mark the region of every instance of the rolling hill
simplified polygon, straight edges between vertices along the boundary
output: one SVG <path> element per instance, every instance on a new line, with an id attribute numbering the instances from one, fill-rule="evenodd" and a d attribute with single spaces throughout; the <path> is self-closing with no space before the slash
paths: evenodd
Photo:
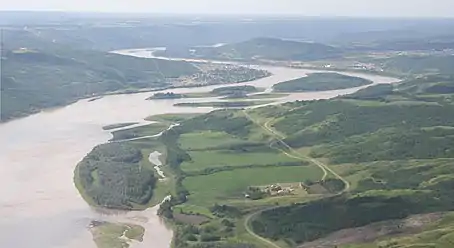
<path id="1" fill-rule="evenodd" d="M 33 113 L 45 108 L 64 105 L 85 97 L 121 90 L 136 90 L 142 88 L 147 88 L 167 86 L 176 78 L 197 73 L 199 70 L 189 63 L 150 59 L 143 59 L 96 51 L 71 49 L 67 47 L 53 46 L 44 42 L 32 46 L 24 47 L 20 49 L 10 49 L 5 51 L 3 56 L 2 95 L 2 114 L 1 119 L 3 121 Z"/>
<path id="2" fill-rule="evenodd" d="M 326 245 L 321 247 L 372 247 L 403 247 L 411 241 L 417 248 L 418 239 L 424 239 L 425 243 L 437 242 L 437 237 L 417 236 L 418 231 L 407 232 L 403 224 L 392 224 L 392 228 L 386 226 L 397 220 L 423 214 L 452 211 L 452 188 L 453 178 L 452 169 L 454 137 L 454 129 L 452 115 L 454 108 L 451 100 L 454 81 L 451 76 L 427 76 L 405 81 L 397 85 L 378 85 L 364 89 L 354 94 L 329 100 L 290 103 L 257 110 L 257 114 L 270 120 L 271 127 L 286 137 L 285 142 L 293 148 L 321 161 L 325 161 L 343 175 L 352 185 L 348 193 L 307 203 L 303 203 L 264 212 L 252 222 L 253 228 L 260 235 L 275 240 L 283 240 L 292 247 L 300 245 L 305 248 L 304 243 Z M 385 242 L 392 234 L 374 236 L 379 231 L 373 231 L 369 244 L 360 245 L 361 238 L 356 237 L 361 230 L 369 230 L 367 226 L 384 220 L 379 229 L 386 233 L 397 225 L 403 225 L 398 231 L 391 232 L 402 236 L 392 242 Z M 346 242 L 341 236 L 327 241 L 322 238 L 344 229 L 350 233 Z M 443 228 L 434 226 L 434 232 L 446 231 L 445 235 L 450 235 L 452 223 Z M 438 224 L 432 220 L 427 226 Z M 379 246 L 384 243 L 396 246 Z M 407 240 L 405 235 L 410 235 Z"/>
<path id="3" fill-rule="evenodd" d="M 162 53 L 164 53 L 169 56 L 189 56 L 201 58 L 206 58 L 224 60 L 243 60 L 247 61 L 254 60 L 289 60 L 308 61 L 339 57 L 342 53 L 341 49 L 319 43 L 303 42 L 273 38 L 256 38 L 246 41 L 237 43 L 227 44 L 222 46 L 212 47 L 194 47 L 188 51 L 176 50 L 170 49 Z"/>

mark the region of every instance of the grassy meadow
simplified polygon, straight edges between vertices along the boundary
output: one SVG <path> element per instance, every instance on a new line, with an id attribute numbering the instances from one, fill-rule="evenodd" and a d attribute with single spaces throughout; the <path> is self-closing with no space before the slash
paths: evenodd
<path id="1" fill-rule="evenodd" d="M 288 162 L 298 162 L 298 160 L 289 157 L 281 153 L 269 152 L 248 152 L 238 153 L 234 151 L 228 150 L 212 150 L 210 151 L 193 151 L 187 153 L 192 157 L 192 161 L 188 162 L 181 163 L 181 169 L 186 172 L 193 171 L 198 171 L 210 168 L 216 168 L 220 167 L 231 166 L 236 167 L 236 166 L 259 165 L 273 165 L 282 164 Z"/>
<path id="2" fill-rule="evenodd" d="M 319 180 L 322 175 L 321 171 L 316 167 L 312 166 L 279 166 L 268 168 L 252 168 L 221 172 L 210 175 L 202 176 L 189 177 L 184 180 L 183 184 L 190 193 L 188 200 L 189 204 L 209 207 L 214 204 L 223 202 L 228 204 L 228 199 L 244 199 L 244 193 L 249 186 L 260 186 L 279 183 L 284 183 L 301 182 L 305 180 Z"/>

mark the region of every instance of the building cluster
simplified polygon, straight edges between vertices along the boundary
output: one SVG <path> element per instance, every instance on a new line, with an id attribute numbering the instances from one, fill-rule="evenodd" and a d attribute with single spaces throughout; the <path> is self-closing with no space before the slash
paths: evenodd
<path id="1" fill-rule="evenodd" d="M 271 185 L 270 185 L 258 188 L 256 188 L 267 195 L 272 196 L 279 196 L 290 195 L 294 193 L 295 189 L 291 187 L 284 187 L 278 184 L 273 184 Z M 249 198 L 251 197 L 250 193 L 246 193 L 245 196 L 245 198 Z"/>

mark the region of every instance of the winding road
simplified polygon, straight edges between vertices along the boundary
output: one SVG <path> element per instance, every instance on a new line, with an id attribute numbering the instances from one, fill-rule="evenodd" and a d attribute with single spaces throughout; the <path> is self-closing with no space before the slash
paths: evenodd
<path id="1" fill-rule="evenodd" d="M 278 141 L 293 153 L 298 155 L 293 155 L 286 152 L 284 153 L 290 157 L 310 162 L 318 166 L 323 172 L 322 182 L 328 176 L 328 172 L 334 175 L 338 179 L 342 181 L 345 185 L 345 187 L 341 193 L 348 191 L 350 187 L 350 183 L 329 167 L 324 163 L 318 160 L 302 154 L 297 151 L 286 143 L 283 139 L 286 137 L 281 134 L 277 133 L 276 131 L 269 127 L 269 121 L 263 125 L 248 114 L 246 110 L 243 110 L 244 115 L 250 120 L 260 127 L 268 133 L 272 135 Z"/>
<path id="2" fill-rule="evenodd" d="M 94 101 L 86 99 L 61 108 L 41 112 L 31 116 L 0 124 L 0 164 L 9 166 L 0 167 L 0 181 L 9 187 L 0 187 L 0 247 L 12 247 L 33 248 L 37 247 L 56 248 L 96 248 L 92 235 L 88 227 L 92 221 L 110 219 L 114 222 L 132 219 L 144 220 L 143 226 L 146 230 L 143 242 L 131 245 L 135 248 L 149 247 L 160 248 L 169 248 L 173 234 L 172 230 L 164 225 L 156 214 L 157 207 L 143 211 L 108 214 L 96 211 L 87 205 L 75 187 L 73 182 L 75 165 L 95 147 L 110 140 L 113 135 L 101 128 L 115 123 L 142 123 L 145 116 L 174 113 L 208 113 L 214 108 L 181 108 L 173 105 L 188 99 L 161 100 L 144 100 L 150 96 L 149 92 L 126 95 L 107 95 Z M 302 69 L 267 66 L 256 67 L 272 72 L 272 76 L 249 82 L 222 85 L 227 86 L 251 85 L 256 87 L 269 89 L 278 82 L 295 79 L 318 71 Z M 355 92 L 363 87 L 321 92 L 306 92 L 294 93 L 276 100 L 276 104 L 301 100 L 327 99 Z M 208 92 L 220 86 L 215 85 L 195 88 L 175 88 L 172 92 L 184 94 Z M 348 75 L 363 77 L 372 80 L 374 84 L 395 82 L 399 79 L 355 73 L 342 73 Z M 145 58 L 152 58 L 149 47 L 119 52 L 120 54 Z M 325 171 L 341 178 L 320 161 L 308 159 Z M 263 129 L 271 133 L 286 147 L 283 137 L 278 135 L 268 126 Z M 297 157 L 302 160 L 306 158 L 291 149 L 286 150 L 287 156 Z M 190 100 L 196 102 L 213 101 L 209 98 Z M 265 244 L 264 238 L 257 238 Z M 170 58 L 160 58 L 170 60 L 179 60 Z M 215 61 L 214 63 L 232 63 Z M 272 242 L 265 242 L 269 247 Z M 350 187 L 347 183 L 345 191 Z M 26 232 L 28 238 L 23 238 Z M 203 62 L 197 60 L 191 62 Z"/>
<path id="3" fill-rule="evenodd" d="M 253 232 L 253 231 L 251 228 L 250 221 L 258 215 L 265 211 L 267 211 L 275 209 L 281 207 L 279 206 L 275 206 L 277 207 L 272 207 L 263 209 L 253 213 L 249 215 L 245 218 L 244 225 L 246 230 L 250 235 L 259 240 L 275 248 L 283 248 L 273 242 Z"/>
<path id="4" fill-rule="evenodd" d="M 291 154 L 283 150 L 281 150 L 286 156 L 297 159 L 303 161 L 308 161 L 316 165 L 323 171 L 323 175 L 321 181 L 324 181 L 328 175 L 328 172 L 333 175 L 344 183 L 344 189 L 335 195 L 340 195 L 346 192 L 350 189 L 350 183 L 345 179 L 329 167 L 324 163 L 318 160 L 302 154 L 300 153 L 290 146 L 283 140 L 286 137 L 269 127 L 270 120 L 263 125 L 247 113 L 247 110 L 243 110 L 244 115 L 251 121 L 263 129 L 267 133 L 271 135 L 275 139 L 286 147 L 291 152 L 298 155 Z M 249 215 L 245 218 L 244 225 L 247 232 L 254 237 L 259 240 L 276 248 L 283 248 L 278 245 L 270 240 L 263 237 L 253 232 L 251 228 L 250 222 L 258 215 L 266 211 L 283 207 L 281 206 L 275 206 L 277 207 L 266 208 L 253 213 Z"/>

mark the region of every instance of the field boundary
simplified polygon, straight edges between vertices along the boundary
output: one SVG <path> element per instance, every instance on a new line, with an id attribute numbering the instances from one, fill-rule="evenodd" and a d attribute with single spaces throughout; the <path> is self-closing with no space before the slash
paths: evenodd
<path id="1" fill-rule="evenodd" d="M 249 115 L 246 110 L 242 110 L 243 114 L 251 121 L 273 136 L 276 140 L 285 146 L 291 152 L 300 156 L 297 156 L 289 153 L 283 150 L 281 150 L 284 154 L 290 157 L 305 161 L 309 161 L 319 167 L 323 172 L 322 182 L 324 181 L 328 175 L 328 171 L 345 184 L 344 189 L 335 195 L 340 195 L 346 192 L 350 189 L 350 183 L 345 179 L 322 162 L 316 159 L 301 154 L 282 140 L 286 137 L 285 136 L 276 132 L 269 126 L 270 120 L 263 125 Z M 283 248 L 270 240 L 263 237 L 253 232 L 250 226 L 250 222 L 252 218 L 256 216 L 265 211 L 279 208 L 282 206 L 276 206 L 278 207 L 267 208 L 260 210 L 249 215 L 245 218 L 244 224 L 246 231 L 251 235 L 257 239 L 261 241 L 271 245 L 276 248 Z"/>
<path id="2" fill-rule="evenodd" d="M 278 141 L 286 147 L 293 153 L 300 156 L 292 155 L 286 152 L 285 154 L 294 158 L 297 158 L 301 160 L 309 161 L 317 166 L 323 171 L 324 175 L 321 181 L 324 181 L 328 175 L 328 171 L 345 184 L 344 189 L 340 192 L 343 193 L 350 189 L 350 184 L 347 180 L 342 177 L 337 173 L 322 162 L 318 160 L 305 155 L 300 154 L 300 153 L 290 146 L 283 140 L 284 136 L 278 133 L 268 126 L 270 121 L 268 121 L 263 125 L 258 122 L 248 114 L 246 110 L 243 110 L 244 115 L 250 120 L 254 123 L 259 126 L 268 133 L 270 134 Z"/>

